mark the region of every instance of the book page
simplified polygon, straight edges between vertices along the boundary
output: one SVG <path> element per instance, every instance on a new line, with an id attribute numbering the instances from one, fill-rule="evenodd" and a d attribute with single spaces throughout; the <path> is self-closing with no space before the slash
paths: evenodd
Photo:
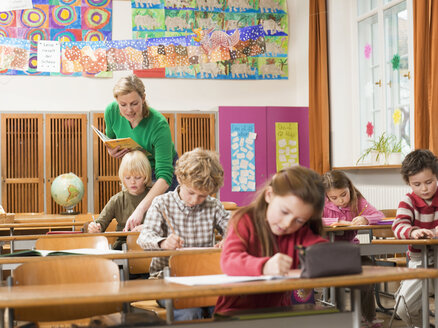
<path id="1" fill-rule="evenodd" d="M 94 126 L 92 124 L 91 126 L 94 131 L 104 143 L 109 140 L 112 140 L 108 137 Z"/>

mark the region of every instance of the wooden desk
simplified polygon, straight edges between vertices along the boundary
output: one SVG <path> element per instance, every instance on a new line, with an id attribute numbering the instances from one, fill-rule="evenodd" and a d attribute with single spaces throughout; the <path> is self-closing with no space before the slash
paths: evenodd
<path id="1" fill-rule="evenodd" d="M 414 269 L 390 267 L 364 267 L 363 274 L 309 279 L 298 279 L 259 281 L 222 285 L 188 286 L 171 283 L 160 280 L 135 280 L 116 283 L 104 283 L 60 285 L 28 286 L 0 287 L 0 307 L 3 312 L 7 308 L 16 308 L 34 306 L 66 305 L 109 302 L 128 302 L 152 299 L 166 299 L 205 296 L 230 295 L 238 295 L 273 292 L 282 292 L 300 288 L 337 287 L 354 286 L 407 279 L 417 278 L 422 279 L 432 278 L 438 280 L 438 269 Z M 355 289 L 354 310 L 351 314 L 337 313 L 318 315 L 316 318 L 325 322 L 336 320 L 332 327 L 360 327 L 360 293 Z M 230 321 L 226 323 L 227 327 L 265 327 L 269 324 L 278 327 L 290 327 L 295 319 L 306 320 L 308 326 L 315 326 L 315 316 L 308 316 L 304 317 L 295 317 L 264 319 L 253 321 Z M 206 327 L 224 327 L 224 322 L 209 322 Z M 177 327 L 188 327 L 189 325 L 182 324 Z M 428 308 L 428 303 L 424 303 L 424 308 Z M 438 323 L 438 316 L 435 321 Z M 438 288 L 438 283 L 434 286 Z M 428 324 L 424 323 L 425 328 Z"/>
<path id="2" fill-rule="evenodd" d="M 3 270 L 14 270 L 19 264 L 37 261 L 50 261 L 62 258 L 67 258 L 70 256 L 97 256 L 103 258 L 114 260 L 119 264 L 123 266 L 125 277 L 129 277 L 129 268 L 128 261 L 131 259 L 135 259 L 155 257 L 167 257 L 182 254 L 199 254 L 217 252 L 221 252 L 221 248 L 186 248 L 188 249 L 170 250 L 152 250 L 123 252 L 115 254 L 83 255 L 48 256 L 44 257 L 36 256 L 10 257 L 0 257 L 0 283 L 3 279 L 2 274 Z"/>

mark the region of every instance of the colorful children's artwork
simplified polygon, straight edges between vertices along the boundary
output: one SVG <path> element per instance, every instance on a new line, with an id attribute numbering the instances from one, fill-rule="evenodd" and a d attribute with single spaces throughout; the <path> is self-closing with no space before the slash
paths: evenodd
<path id="1" fill-rule="evenodd" d="M 165 77 L 176 78 L 225 79 L 288 79 L 287 63 L 288 43 L 288 25 L 287 2 L 282 0 L 131 0 L 132 12 L 133 38 L 161 38 L 171 36 L 186 36 L 195 34 L 193 39 L 201 49 L 193 48 L 189 55 L 190 63 L 189 67 L 181 67 L 185 65 L 166 66 Z M 246 37 L 242 36 L 243 27 L 260 26 L 262 33 L 257 36 Z M 138 73 L 147 78 L 147 71 Z M 254 55 L 263 60 L 253 60 Z M 253 28 L 247 31 L 256 31 Z"/>
<path id="2" fill-rule="evenodd" d="M 105 42 L 62 42 L 61 47 L 62 57 L 61 61 L 62 65 L 62 72 L 66 74 L 77 72 L 86 72 L 91 74 L 95 74 L 107 70 L 107 59 Z"/>
<path id="3" fill-rule="evenodd" d="M 299 164 L 299 154 L 298 131 L 298 122 L 275 122 L 276 146 L 276 166 L 277 172 L 285 168 L 289 167 L 293 165 Z"/>
<path id="4" fill-rule="evenodd" d="M 30 43 L 28 40 L 24 40 L 16 39 L 12 38 L 0 37 L 0 69 L 11 69 L 24 70 L 28 69 L 30 47 Z"/>
<path id="5" fill-rule="evenodd" d="M 109 71 L 131 70 L 138 69 L 145 69 L 149 67 L 148 63 L 147 50 L 147 42 L 144 40 L 124 40 L 122 41 L 118 40 L 116 41 L 112 41 L 106 42 L 106 51 L 108 66 Z"/>
<path id="6" fill-rule="evenodd" d="M 255 169 L 255 140 L 257 135 L 254 131 L 254 124 L 248 123 L 232 123 L 230 131 L 231 135 L 231 143 L 232 191 L 235 192 L 247 192 L 256 190 Z"/>
<path id="7" fill-rule="evenodd" d="M 33 0 L 33 8 L 0 13 L 0 36 L 29 40 L 31 45 L 28 63 L 29 69 L 25 71 L 17 70 L 8 70 L 0 71 L 1 74 L 18 75 L 57 75 L 61 74 L 70 75 L 81 76 L 83 72 L 67 73 L 69 70 L 61 69 L 62 73 L 48 72 L 41 72 L 37 70 L 38 62 L 38 53 L 37 49 L 38 41 L 42 41 L 49 40 L 63 42 L 98 41 L 111 40 L 112 36 L 112 0 Z M 87 73 L 96 76 L 101 75 L 90 71 Z"/>

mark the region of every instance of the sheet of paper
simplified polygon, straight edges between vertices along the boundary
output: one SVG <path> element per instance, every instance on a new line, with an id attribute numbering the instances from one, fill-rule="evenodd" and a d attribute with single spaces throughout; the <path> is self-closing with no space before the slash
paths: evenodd
<path id="1" fill-rule="evenodd" d="M 37 59 L 38 57 L 37 66 L 37 70 L 43 72 L 60 72 L 60 43 L 57 41 L 43 40 L 39 40 L 37 48 Z"/>
<path id="2" fill-rule="evenodd" d="M 212 275 L 191 276 L 177 277 L 165 277 L 165 281 L 192 286 L 197 285 L 207 285 L 224 284 L 244 282 L 265 280 L 282 279 L 299 278 L 299 271 L 296 275 L 290 276 L 229 276 L 224 274 Z"/>
<path id="3" fill-rule="evenodd" d="M 1 0 L 0 3 L 0 12 L 3 12 L 15 10 L 28 9 L 33 8 L 32 0 Z"/>

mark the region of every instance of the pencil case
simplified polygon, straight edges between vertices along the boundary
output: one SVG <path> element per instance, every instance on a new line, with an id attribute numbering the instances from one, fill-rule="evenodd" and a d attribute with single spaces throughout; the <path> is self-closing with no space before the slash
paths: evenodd
<path id="1" fill-rule="evenodd" d="M 348 242 L 339 241 L 341 242 L 325 243 L 320 243 L 309 246 L 310 247 L 297 246 L 300 263 L 302 271 L 300 276 L 303 278 L 309 278 L 353 274 L 357 274 L 362 272 L 360 249 L 358 245 Z"/>

